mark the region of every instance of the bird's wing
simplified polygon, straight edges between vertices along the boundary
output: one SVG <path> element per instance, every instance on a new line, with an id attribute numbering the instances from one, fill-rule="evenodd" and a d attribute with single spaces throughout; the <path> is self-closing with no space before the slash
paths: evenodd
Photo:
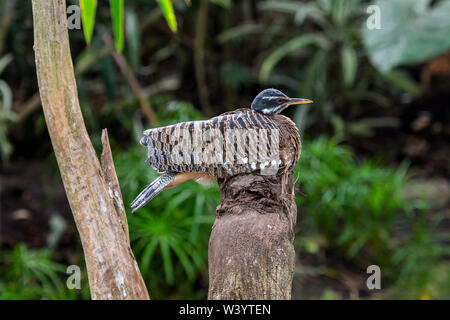
<path id="1" fill-rule="evenodd" d="M 278 131 L 273 119 L 250 109 L 240 109 L 203 121 L 184 122 L 169 126 L 146 130 L 140 143 L 148 147 L 148 161 L 152 167 L 161 172 L 203 172 L 215 177 L 221 177 L 243 173 L 247 173 L 263 169 L 269 172 L 269 168 L 277 168 L 280 163 L 278 155 L 279 139 Z"/>

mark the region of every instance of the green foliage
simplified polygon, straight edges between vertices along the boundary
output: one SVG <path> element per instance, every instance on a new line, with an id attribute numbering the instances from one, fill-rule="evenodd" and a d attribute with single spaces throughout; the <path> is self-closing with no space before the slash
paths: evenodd
<path id="1" fill-rule="evenodd" d="M 336 141 L 322 137 L 304 146 L 305 150 L 298 165 L 299 179 L 305 188 L 306 196 L 299 199 L 301 206 L 306 208 L 308 217 L 311 223 L 319 228 L 319 232 L 324 235 L 333 244 L 347 248 L 346 252 L 351 258 L 359 253 L 364 246 L 373 245 L 377 251 L 387 250 L 386 244 L 393 226 L 395 214 L 408 206 L 403 196 L 402 192 L 406 183 L 405 168 L 395 171 L 381 166 L 372 161 L 367 160 L 360 163 L 356 162 L 350 150 L 337 145 Z"/>
<path id="2" fill-rule="evenodd" d="M 85 280 L 82 286 L 86 289 L 81 292 L 77 292 L 77 290 L 69 290 L 62 279 L 67 276 L 65 273 L 66 269 L 64 265 L 53 261 L 51 251 L 45 250 L 29 250 L 25 244 L 17 244 L 13 250 L 3 250 L 0 256 L 1 262 L 0 272 L 3 276 L 0 280 L 0 299 L 76 299 L 81 293 L 85 299 L 89 297 L 88 287 Z"/>
<path id="3" fill-rule="evenodd" d="M 347 260 L 364 267 L 370 264 L 380 264 L 383 274 L 383 287 L 390 288 L 389 294 L 393 297 L 423 298 L 448 297 L 449 270 L 442 257 L 450 252 L 441 242 L 448 240 L 448 235 L 432 232 L 424 214 L 426 207 L 417 202 L 407 202 L 402 193 L 407 182 L 406 165 L 396 170 L 386 168 L 373 161 L 356 161 L 350 149 L 340 146 L 335 140 L 322 137 L 315 140 L 305 140 L 300 162 L 296 168 L 296 181 L 303 191 L 297 191 L 298 206 L 302 218 L 299 222 L 299 233 L 296 237 L 297 250 L 305 250 L 311 254 L 318 254 L 323 250 L 336 250 L 344 253 Z M 207 292 L 197 289 L 200 280 L 201 287 L 206 288 L 207 260 L 207 247 L 215 210 L 220 198 L 217 186 L 207 187 L 192 182 L 164 191 L 143 208 L 133 215 L 128 215 L 132 247 L 147 285 L 153 298 L 204 298 Z M 9 299 L 71 299 L 79 297 L 88 298 L 88 292 L 78 292 L 66 289 L 62 281 L 64 269 L 62 265 L 51 260 L 51 252 L 47 250 L 29 250 L 23 245 L 18 245 L 13 252 L 3 252 L 0 286 L 0 298 Z M 126 207 L 145 185 L 158 176 L 144 161 L 146 149 L 140 146 L 135 146 L 125 151 L 115 152 L 114 157 Z M 179 119 L 200 117 L 187 103 L 172 102 L 161 114 Z M 332 297 L 325 293 L 323 298 Z M 82 284 L 85 291 L 88 284 Z"/>
<path id="4" fill-rule="evenodd" d="M 94 28 L 95 22 L 95 16 L 97 4 L 97 0 L 80 0 L 81 19 L 82 19 L 83 26 L 83 30 L 84 34 L 87 44 L 90 44 Z"/>
<path id="5" fill-rule="evenodd" d="M 117 50 L 121 52 L 123 50 L 124 42 L 124 0 L 110 0 L 111 14 L 113 23 L 113 27 L 115 39 L 115 45 Z"/>
<path id="6" fill-rule="evenodd" d="M 124 26 L 125 4 L 124 0 L 110 0 L 111 15 L 116 49 L 120 52 L 123 50 L 125 37 Z M 97 0 L 79 0 L 80 2 L 81 16 L 83 24 L 83 29 L 86 42 L 90 44 L 94 28 L 95 22 L 97 4 Z M 177 32 L 177 24 L 172 3 L 171 0 L 157 0 L 160 4 L 164 16 L 170 28 L 173 32 Z M 128 14 L 128 19 L 132 20 L 131 23 L 137 23 L 131 19 L 136 17 Z M 136 44 L 136 39 L 132 39 L 131 45 Z M 128 32 L 132 24 L 127 26 Z M 219 1 L 223 6 L 226 2 Z"/>
<path id="7" fill-rule="evenodd" d="M 426 203 L 405 199 L 403 192 L 410 178 L 406 176 L 407 168 L 404 163 L 396 170 L 384 167 L 372 160 L 357 161 L 349 149 L 339 145 L 336 140 L 322 137 L 312 141 L 306 141 L 303 146 L 303 154 L 296 168 L 298 180 L 304 193 L 296 198 L 304 219 L 301 223 L 301 232 L 298 236 L 298 244 L 308 252 L 314 254 L 323 249 L 333 249 L 344 253 L 347 259 L 363 267 L 372 264 L 380 265 L 388 285 L 395 284 L 395 289 L 390 293 L 411 298 L 431 297 L 445 287 L 440 282 L 448 283 L 450 275 L 448 267 L 443 258 L 449 251 L 432 227 L 436 224 L 425 219 Z"/>
<path id="8" fill-rule="evenodd" d="M 381 20 L 381 29 L 368 29 L 364 23 L 362 28 L 364 44 L 371 61 L 380 71 L 385 72 L 391 70 L 394 66 L 417 64 L 428 60 L 433 57 L 447 52 L 450 48 L 450 38 L 448 35 L 450 32 L 450 1 L 446 0 L 438 1 L 432 8 L 429 0 L 409 1 L 411 0 L 379 0 L 373 4 L 378 6 Z"/>
<path id="9" fill-rule="evenodd" d="M 123 50 L 124 42 L 124 0 L 110 0 L 111 15 L 114 34 L 115 46 L 117 50 L 121 52 Z M 81 17 L 83 24 L 83 30 L 85 38 L 87 44 L 91 43 L 96 18 L 97 0 L 80 0 Z"/>
<path id="10" fill-rule="evenodd" d="M 394 244 L 396 244 L 391 256 L 392 270 L 389 270 L 389 276 L 394 279 L 396 286 L 393 291 L 393 295 L 415 299 L 419 298 L 426 299 L 433 299 L 450 296 L 450 268 L 449 263 L 444 261 L 443 257 L 447 256 L 450 252 L 449 248 L 443 242 L 442 235 L 448 239 L 448 235 L 430 231 L 425 215 L 421 215 L 414 222 L 414 234 L 405 240 Z"/>
<path id="11" fill-rule="evenodd" d="M 285 43 L 281 45 L 272 52 L 264 61 L 261 67 L 260 74 L 260 78 L 262 82 L 266 82 L 268 80 L 270 73 L 276 64 L 285 56 L 292 52 L 297 51 L 303 47 L 306 47 L 314 44 L 325 49 L 329 46 L 325 38 L 319 35 L 313 34 L 307 34 L 303 35 L 297 36 L 289 40 Z"/>
<path id="12" fill-rule="evenodd" d="M 270 29 L 264 33 L 264 41 L 267 45 L 262 49 L 259 79 L 264 85 L 283 86 L 289 88 L 294 96 L 314 98 L 314 106 L 298 108 L 294 117 L 296 123 L 302 132 L 306 124 L 317 127 L 321 130 L 331 127 L 338 137 L 347 137 L 353 135 L 364 136 L 373 135 L 375 128 L 398 126 L 398 122 L 375 117 L 363 119 L 364 113 L 368 105 L 392 105 L 398 98 L 399 94 L 405 91 L 414 95 L 420 93 L 419 87 L 411 77 L 399 72 L 383 75 L 366 63 L 368 59 L 364 51 L 361 51 L 362 41 L 360 26 L 368 17 L 363 14 L 368 5 L 367 1 L 357 0 L 294 2 L 290 1 L 268 1 L 260 2 L 259 7 L 262 13 L 270 13 L 272 18 Z"/>
<path id="13" fill-rule="evenodd" d="M 173 7 L 171 0 L 157 0 L 160 4 L 163 14 L 170 28 L 173 32 L 177 32 L 177 23 Z"/>

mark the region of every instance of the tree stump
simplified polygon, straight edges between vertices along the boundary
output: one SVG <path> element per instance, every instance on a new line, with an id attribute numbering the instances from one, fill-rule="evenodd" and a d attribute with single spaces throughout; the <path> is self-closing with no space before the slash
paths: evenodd
<path id="1" fill-rule="evenodd" d="M 217 207 L 217 215 L 210 238 L 209 249 L 209 299 L 290 299 L 295 260 L 295 253 L 293 243 L 297 212 L 294 190 L 293 164 L 286 172 L 271 176 L 266 176 L 254 174 L 245 174 L 219 180 L 222 204 Z"/>

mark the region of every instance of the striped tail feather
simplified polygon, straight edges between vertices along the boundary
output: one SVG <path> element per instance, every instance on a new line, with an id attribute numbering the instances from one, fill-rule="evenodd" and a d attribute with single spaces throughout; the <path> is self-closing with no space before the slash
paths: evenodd
<path id="1" fill-rule="evenodd" d="M 132 213 L 144 206 L 146 204 L 162 191 L 163 191 L 165 187 L 171 183 L 175 179 L 176 174 L 172 173 L 164 173 L 156 179 L 143 190 L 134 200 L 131 205 L 132 209 Z"/>

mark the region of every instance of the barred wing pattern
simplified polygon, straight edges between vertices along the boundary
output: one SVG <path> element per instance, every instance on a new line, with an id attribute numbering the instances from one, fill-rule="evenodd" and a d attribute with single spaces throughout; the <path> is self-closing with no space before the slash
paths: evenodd
<path id="1" fill-rule="evenodd" d="M 223 177 L 243 173 L 266 170 L 266 174 L 276 173 L 281 162 L 278 155 L 280 139 L 279 132 L 273 119 L 250 109 L 239 109 L 204 121 L 185 122 L 169 126 L 146 130 L 140 143 L 148 148 L 148 156 L 147 160 L 151 166 L 160 172 L 202 172 L 214 177 Z"/>

